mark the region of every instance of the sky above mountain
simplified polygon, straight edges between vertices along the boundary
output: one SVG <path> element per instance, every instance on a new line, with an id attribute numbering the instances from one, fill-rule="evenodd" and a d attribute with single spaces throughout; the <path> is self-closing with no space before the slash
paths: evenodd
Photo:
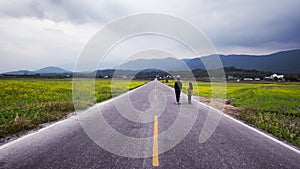
<path id="1" fill-rule="evenodd" d="M 227 54 L 265 54 L 283 50 L 300 48 L 300 17 L 298 10 L 300 1 L 296 0 L 242 0 L 194 0 L 165 2 L 156 0 L 148 1 L 129 0 L 118 1 L 50 0 L 39 1 L 31 0 L 0 0 L 0 59 L 0 72 L 11 71 L 21 69 L 35 70 L 49 65 L 62 67 L 69 70 L 73 70 L 77 58 L 87 42 L 94 34 L 106 25 L 119 18 L 140 13 L 159 13 L 168 14 L 183 19 L 192 24 L 202 31 L 212 43 L 218 53 Z M 109 53 L 101 68 L 107 68 L 112 67 L 127 59 L 130 54 L 147 49 L 155 49 L 155 53 L 160 49 L 164 53 L 173 53 L 182 58 L 191 58 L 196 57 L 179 43 L 169 38 L 152 35 L 146 35 L 129 39 L 120 44 Z M 89 65 L 85 65 L 87 70 Z"/>

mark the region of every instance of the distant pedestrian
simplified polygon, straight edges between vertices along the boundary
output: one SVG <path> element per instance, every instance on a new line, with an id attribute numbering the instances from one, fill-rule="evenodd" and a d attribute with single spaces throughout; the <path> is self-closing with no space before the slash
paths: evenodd
<path id="1" fill-rule="evenodd" d="M 189 82 L 188 93 L 188 103 L 191 104 L 191 98 L 193 90 L 193 87 L 192 82 Z"/>
<path id="2" fill-rule="evenodd" d="M 182 84 L 180 80 L 180 78 L 178 75 L 177 80 L 174 85 L 175 92 L 176 98 L 177 105 L 178 104 L 180 104 L 179 100 L 180 102 L 180 97 L 182 86 Z"/>

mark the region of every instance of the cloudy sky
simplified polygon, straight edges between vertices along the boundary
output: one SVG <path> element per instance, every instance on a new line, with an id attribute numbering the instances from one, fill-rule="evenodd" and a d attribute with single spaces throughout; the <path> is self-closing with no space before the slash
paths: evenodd
<path id="1" fill-rule="evenodd" d="M 227 54 L 268 54 L 276 51 L 300 48 L 300 17 L 299 12 L 300 0 L 294 0 L 191 0 L 181 1 L 179 0 L 166 2 L 157 0 L 146 1 L 136 0 L 120 1 L 77 0 L 0 0 L 0 72 L 10 71 L 22 69 L 34 70 L 48 66 L 58 66 L 72 71 L 77 59 L 85 45 L 95 33 L 108 24 L 120 18 L 131 15 L 142 13 L 160 13 L 167 14 L 181 18 L 194 25 L 204 33 L 214 46 L 218 53 Z M 176 50 L 177 54 L 182 54 L 182 58 L 189 57 L 196 57 L 185 53 L 180 47 L 176 48 L 178 42 L 171 42 L 170 39 L 144 36 L 146 37 L 138 37 L 119 46 L 118 51 L 112 51 L 103 68 L 113 67 L 117 62 L 116 60 L 124 60 L 124 56 L 146 48 L 156 49 L 161 46 L 173 46 L 173 50 Z M 127 48 L 132 48 L 125 55 Z M 157 43 L 153 43 L 154 39 Z"/>

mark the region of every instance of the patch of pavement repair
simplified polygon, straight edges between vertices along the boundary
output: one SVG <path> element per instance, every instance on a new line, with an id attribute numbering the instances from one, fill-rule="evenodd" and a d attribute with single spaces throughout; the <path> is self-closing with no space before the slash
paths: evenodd
<path id="1" fill-rule="evenodd" d="M 61 118 L 61 119 L 45 123 L 39 125 L 32 129 L 28 130 L 21 131 L 17 133 L 6 136 L 7 137 L 0 138 L 0 146 L 4 145 L 5 144 L 13 141 L 23 136 L 34 133 L 40 130 L 41 129 L 46 127 L 63 120 L 70 118 L 74 116 L 76 116 L 76 112 L 75 111 L 68 114 Z"/>

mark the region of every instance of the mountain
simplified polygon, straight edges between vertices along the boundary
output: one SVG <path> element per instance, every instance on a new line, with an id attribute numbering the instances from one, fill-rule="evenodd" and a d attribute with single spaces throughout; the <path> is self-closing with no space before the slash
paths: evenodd
<path id="1" fill-rule="evenodd" d="M 35 75 L 39 74 L 42 75 L 54 75 L 69 74 L 73 72 L 69 71 L 68 71 L 64 69 L 57 67 L 46 67 L 35 71 L 23 70 L 14 71 L 10 72 L 2 73 L 5 75 Z"/>
<path id="2" fill-rule="evenodd" d="M 300 70 L 299 66 L 300 60 L 300 49 L 296 50 L 292 50 L 279 52 L 268 55 L 219 55 L 221 61 L 224 67 L 234 67 L 239 69 L 264 71 L 265 72 L 269 72 L 289 74 L 300 74 Z M 141 59 L 133 60 L 119 66 L 118 69 L 123 70 L 129 70 L 125 73 L 128 75 L 134 74 L 138 71 L 144 70 L 143 73 L 156 72 L 160 70 L 168 72 L 171 71 L 180 71 L 195 70 L 200 69 L 207 70 L 202 62 L 215 64 L 216 55 L 211 55 L 209 56 L 204 56 L 200 58 L 186 59 L 165 58 L 159 59 Z M 71 76 L 73 72 L 57 67 L 46 67 L 35 71 L 21 70 L 11 72 L 3 73 L 3 75 L 44 75 L 48 76 L 63 75 L 67 75 Z M 114 73 L 116 69 L 106 69 L 108 70 L 95 71 L 97 77 L 107 76 L 111 77 Z M 215 69 L 221 68 L 216 66 L 210 66 L 210 68 Z M 82 72 L 77 72 L 77 74 L 84 73 Z"/>
<path id="3" fill-rule="evenodd" d="M 25 70 L 17 70 L 19 71 L 15 71 L 3 73 L 3 74 L 8 75 L 34 75 L 35 73 L 36 72 Z"/>
<path id="4" fill-rule="evenodd" d="M 128 62 L 119 66 L 118 69 L 127 70 L 142 70 L 146 69 L 150 70 L 153 69 L 157 69 L 165 71 L 171 71 L 188 70 L 188 68 L 186 64 L 181 60 L 180 60 L 173 58 L 164 58 L 160 59 L 139 59 L 131 61 Z"/>
<path id="5" fill-rule="evenodd" d="M 289 51 L 284 51 L 275 53 L 268 55 L 219 55 L 221 61 L 224 67 L 234 67 L 249 70 L 255 69 L 256 70 L 273 72 L 282 73 L 295 73 L 300 74 L 300 70 L 299 66 L 300 60 L 300 50 L 291 50 Z M 204 70 L 204 66 L 202 62 L 199 58 L 193 58 L 195 59 L 185 60 L 185 63 L 193 70 L 199 68 Z M 201 57 L 202 60 L 209 61 L 211 57 L 212 56 Z"/>
<path id="6" fill-rule="evenodd" d="M 58 74 L 71 73 L 71 72 L 61 68 L 57 67 L 53 67 L 49 66 L 51 67 L 46 67 L 35 71 L 33 72 L 40 74 Z"/>
<path id="7" fill-rule="evenodd" d="M 281 73 L 293 73 L 300 74 L 300 70 L 299 66 L 300 60 L 300 50 L 289 50 L 275 53 L 268 55 L 219 55 L 221 61 L 224 67 L 234 67 L 242 69 L 250 70 L 255 69 L 255 70 L 272 72 Z M 154 59 L 140 59 L 128 62 L 124 64 L 119 67 L 120 69 L 137 70 L 141 70 L 145 69 L 152 68 L 160 69 L 164 71 L 170 71 L 187 70 L 188 67 L 190 70 L 201 69 L 206 69 L 202 62 L 215 64 L 216 55 L 210 55 L 208 56 L 204 56 L 200 58 L 186 59 L 181 60 L 172 58 Z M 217 69 L 221 67 L 213 67 L 213 69 Z"/>

